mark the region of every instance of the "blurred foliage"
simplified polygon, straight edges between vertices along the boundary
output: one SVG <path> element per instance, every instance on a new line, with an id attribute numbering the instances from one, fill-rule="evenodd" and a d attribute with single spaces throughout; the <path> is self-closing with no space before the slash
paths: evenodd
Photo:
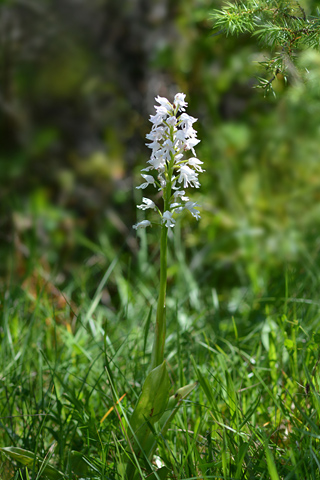
<path id="1" fill-rule="evenodd" d="M 222 10 L 213 10 L 212 17 L 216 29 L 227 34 L 241 34 L 245 32 L 254 35 L 262 46 L 272 49 L 272 57 L 259 63 L 269 72 L 269 79 L 260 77 L 259 88 L 263 88 L 266 94 L 273 91 L 272 83 L 279 74 L 285 77 L 289 74 L 297 74 L 294 62 L 297 51 L 308 49 L 318 49 L 320 37 L 319 23 L 320 10 L 315 8 L 312 15 L 304 9 L 306 5 L 310 11 L 311 2 L 283 0 L 251 0 L 243 2 L 238 0 L 234 2 L 224 2 Z"/>
<path id="2" fill-rule="evenodd" d="M 256 293 L 283 275 L 283 267 L 289 262 L 301 273 L 306 265 L 316 274 L 319 244 L 320 206 L 319 122 L 320 118 L 320 53 L 306 49 L 295 59 L 305 76 L 293 76 L 287 84 L 279 74 L 273 84 L 277 98 L 266 98 L 253 88 L 262 69 L 259 65 L 271 53 L 261 49 L 254 39 L 245 34 L 237 38 L 214 35 L 210 11 L 222 8 L 223 2 L 216 0 L 125 0 L 118 2 L 107 0 L 7 0 L 0 3 L 0 128 L 1 136 L 0 167 L 0 261 L 2 278 L 9 272 L 24 276 L 33 271 L 33 258 L 61 273 L 61 282 L 88 257 L 88 246 L 92 240 L 105 252 L 111 244 L 125 263 L 138 252 L 139 241 L 130 227 L 136 220 L 136 203 L 141 200 L 134 186 L 139 184 L 139 172 L 149 156 L 144 137 L 149 130 L 148 117 L 153 113 L 154 97 L 159 94 L 172 98 L 177 91 L 186 92 L 190 114 L 199 118 L 197 125 L 201 142 L 197 151 L 206 168 L 201 190 L 194 192 L 193 200 L 202 204 L 202 218 L 199 224 L 186 220 L 181 224 L 183 243 L 191 260 L 191 268 L 204 289 L 216 287 L 219 293 L 234 287 L 252 286 Z M 156 258 L 158 235 L 155 229 L 149 234 L 151 258 Z M 319 2 L 305 1 L 304 8 L 309 12 Z M 173 275 L 180 275 L 173 263 Z"/>

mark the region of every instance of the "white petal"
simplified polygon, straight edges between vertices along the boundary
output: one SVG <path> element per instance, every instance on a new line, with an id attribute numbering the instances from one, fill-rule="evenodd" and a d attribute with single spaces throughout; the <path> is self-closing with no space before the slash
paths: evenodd
<path id="1" fill-rule="evenodd" d="M 136 187 L 136 189 L 144 189 L 148 187 L 149 183 L 145 182 L 147 183 L 144 183 Z"/>
<path id="2" fill-rule="evenodd" d="M 168 125 L 172 126 L 176 125 L 177 121 L 177 118 L 174 116 L 170 116 L 172 117 L 169 117 L 166 121 Z"/>
<path id="3" fill-rule="evenodd" d="M 167 98 L 158 96 L 154 99 L 162 106 L 160 107 L 155 106 L 156 109 L 163 107 L 168 111 L 168 110 L 172 110 L 172 106 L 170 102 L 169 102 Z"/>
<path id="4" fill-rule="evenodd" d="M 193 187 L 199 188 L 200 184 L 198 180 L 198 174 L 194 172 L 191 168 L 186 165 L 182 165 L 180 168 L 180 175 L 178 181 L 179 183 L 184 182 L 183 187 L 186 188 L 189 184 Z"/>
<path id="5" fill-rule="evenodd" d="M 143 203 L 142 204 L 137 206 L 137 208 L 144 210 L 151 208 L 152 209 L 156 210 L 156 206 L 154 202 L 150 199 L 143 197 L 142 200 Z"/>
<path id="6" fill-rule="evenodd" d="M 185 103 L 185 97 L 186 95 L 182 93 L 177 93 L 174 98 L 174 106 L 179 108 L 182 111 L 184 111 L 186 106 L 188 105 L 186 101 Z"/>
<path id="7" fill-rule="evenodd" d="M 188 165 L 192 166 L 194 167 L 196 171 L 200 172 L 204 172 L 204 170 L 199 166 L 204 163 L 198 159 L 199 158 L 195 158 L 197 157 L 192 157 L 188 159 Z"/>
<path id="8" fill-rule="evenodd" d="M 151 222 L 147 220 L 144 220 L 140 222 L 134 225 L 133 224 L 133 228 L 137 230 L 141 228 L 145 228 L 149 226 L 151 226 Z"/>
<path id="9" fill-rule="evenodd" d="M 194 216 L 197 220 L 202 217 L 200 217 L 200 211 L 195 208 L 200 206 L 195 202 L 192 202 L 190 201 L 185 204 L 185 208 L 189 210 L 193 217 Z"/>
<path id="10" fill-rule="evenodd" d="M 174 227 L 175 223 L 175 221 L 172 217 L 173 213 L 169 211 L 165 211 L 163 214 L 162 218 L 162 222 L 167 228 Z"/>
<path id="11" fill-rule="evenodd" d="M 191 124 L 195 123 L 198 119 L 189 115 L 186 113 L 182 113 L 179 117 L 179 122 L 182 122 L 187 124 Z"/>
<path id="12" fill-rule="evenodd" d="M 189 151 L 189 149 L 193 150 L 193 147 L 197 145 L 199 142 L 200 144 L 200 140 L 196 138 L 193 137 L 191 138 L 186 141 L 187 148 Z"/>

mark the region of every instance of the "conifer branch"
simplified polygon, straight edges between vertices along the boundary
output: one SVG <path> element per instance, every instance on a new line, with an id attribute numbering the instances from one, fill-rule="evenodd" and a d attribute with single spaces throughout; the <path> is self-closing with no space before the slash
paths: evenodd
<path id="1" fill-rule="evenodd" d="M 298 52 L 307 48 L 319 48 L 320 42 L 320 13 L 318 9 L 315 16 L 308 15 L 299 2 L 280 0 L 250 0 L 245 2 L 240 0 L 232 3 L 227 1 L 221 10 L 214 10 L 211 15 L 214 21 L 214 29 L 223 32 L 227 35 L 238 35 L 246 33 L 257 37 L 261 46 L 274 52 L 269 60 L 260 63 L 271 75 L 270 79 L 259 78 L 258 88 L 263 88 L 265 92 L 272 91 L 272 83 L 280 73 L 286 80 L 291 70 Z"/>

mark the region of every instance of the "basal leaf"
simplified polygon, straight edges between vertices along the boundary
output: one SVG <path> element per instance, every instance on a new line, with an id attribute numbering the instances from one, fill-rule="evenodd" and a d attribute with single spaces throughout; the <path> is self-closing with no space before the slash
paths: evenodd
<path id="1" fill-rule="evenodd" d="M 39 471 L 43 465 L 45 461 L 34 453 L 18 447 L 2 447 L 0 450 L 4 453 L 11 458 L 28 467 L 32 467 L 35 462 Z M 42 469 L 42 473 L 51 479 L 54 480 L 64 477 L 63 473 L 59 471 L 49 464 L 46 464 Z"/>

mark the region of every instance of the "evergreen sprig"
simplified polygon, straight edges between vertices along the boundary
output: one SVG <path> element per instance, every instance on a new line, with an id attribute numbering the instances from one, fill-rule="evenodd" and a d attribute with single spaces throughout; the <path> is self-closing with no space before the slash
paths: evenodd
<path id="1" fill-rule="evenodd" d="M 260 63 L 271 75 L 270 79 L 259 78 L 259 87 L 267 91 L 272 90 L 272 83 L 279 73 L 286 79 L 292 68 L 297 52 L 307 48 L 319 48 L 320 40 L 320 13 L 318 9 L 315 16 L 308 15 L 299 2 L 269 0 L 259 1 L 251 0 L 247 1 L 226 2 L 221 10 L 214 10 L 211 16 L 215 23 L 214 28 L 228 35 L 236 35 L 247 33 L 256 36 L 262 46 L 275 52 L 270 59 Z"/>

